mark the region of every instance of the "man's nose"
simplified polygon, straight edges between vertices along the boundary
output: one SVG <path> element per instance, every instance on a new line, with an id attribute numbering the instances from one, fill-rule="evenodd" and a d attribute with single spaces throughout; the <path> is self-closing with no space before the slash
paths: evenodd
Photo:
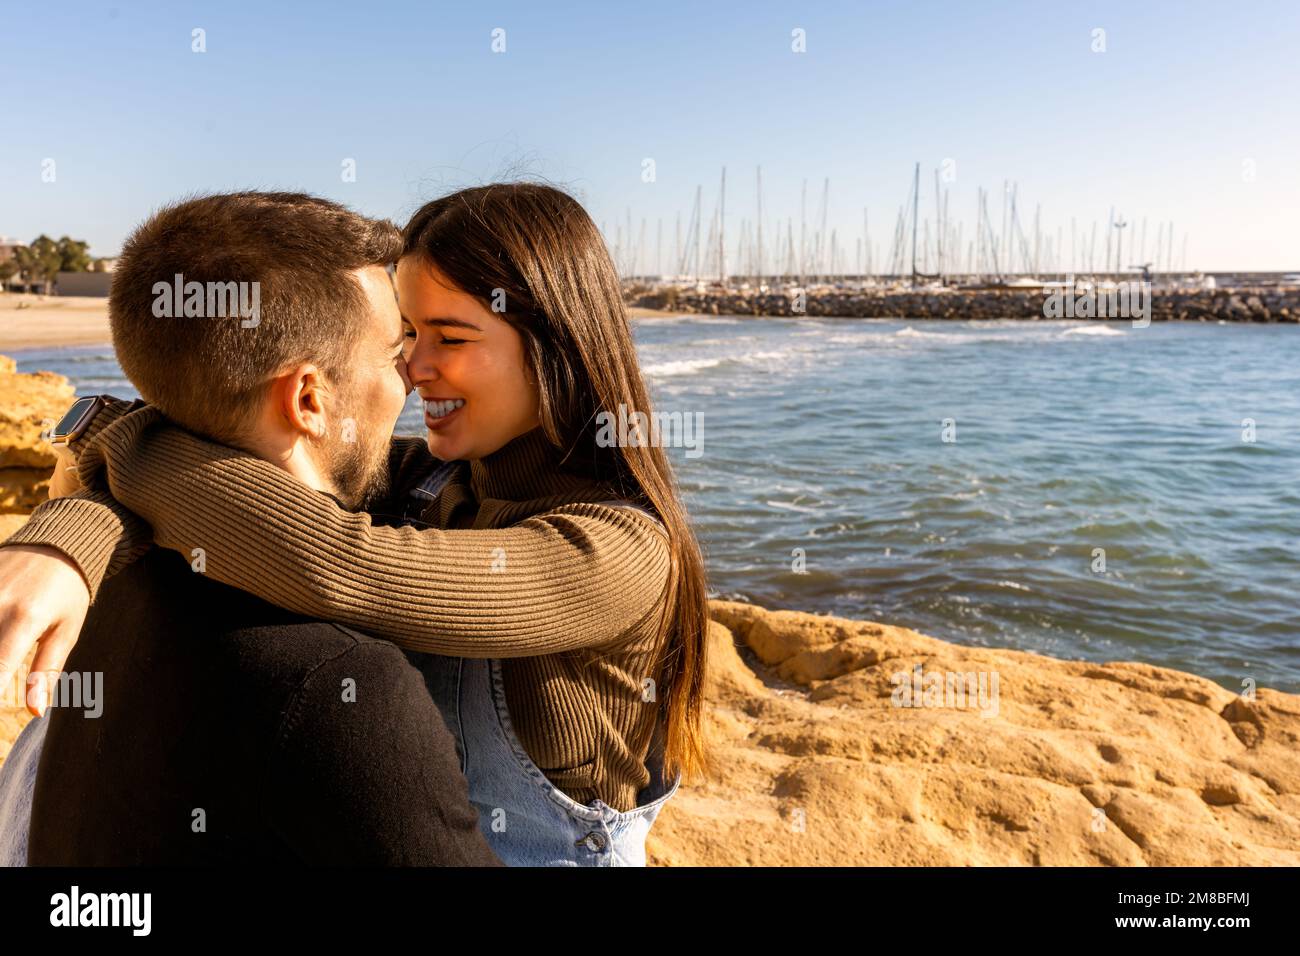
<path id="1" fill-rule="evenodd" d="M 399 373 L 405 386 L 405 393 L 409 395 L 414 389 L 406 359 L 399 357 L 398 366 Z"/>

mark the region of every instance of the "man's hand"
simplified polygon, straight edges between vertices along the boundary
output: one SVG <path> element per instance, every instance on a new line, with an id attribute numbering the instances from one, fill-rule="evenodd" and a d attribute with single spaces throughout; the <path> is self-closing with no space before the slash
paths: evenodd
<path id="1" fill-rule="evenodd" d="M 89 587 L 75 564 L 55 549 L 36 545 L 13 545 L 0 548 L 0 693 L 9 696 L 14 676 L 33 646 L 37 649 L 26 681 L 29 689 L 24 695 L 28 712 L 41 717 L 48 705 L 50 680 L 60 674 L 78 637 L 90 604 Z"/>
<path id="2" fill-rule="evenodd" d="M 66 444 L 55 444 L 53 447 L 57 460 L 49 486 L 49 499 L 53 499 L 73 494 L 81 488 L 76 462 Z"/>

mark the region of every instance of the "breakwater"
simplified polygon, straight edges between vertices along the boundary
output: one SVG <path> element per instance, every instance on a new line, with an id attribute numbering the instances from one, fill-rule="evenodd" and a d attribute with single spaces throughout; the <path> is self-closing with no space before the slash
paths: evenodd
<path id="1" fill-rule="evenodd" d="M 688 313 L 731 315 L 974 320 L 997 319 L 1099 318 L 1127 321 L 1134 316 L 1123 311 L 1107 313 L 1105 306 L 1088 310 L 1071 308 L 1069 314 L 1054 314 L 1050 292 L 1038 289 L 918 290 L 869 290 L 809 289 L 803 293 L 802 310 L 797 296 L 781 292 L 760 293 L 741 290 L 684 290 L 675 288 L 643 289 L 629 291 L 630 306 Z M 1206 290 L 1150 290 L 1150 321 L 1300 322 L 1300 287 L 1241 287 Z"/>

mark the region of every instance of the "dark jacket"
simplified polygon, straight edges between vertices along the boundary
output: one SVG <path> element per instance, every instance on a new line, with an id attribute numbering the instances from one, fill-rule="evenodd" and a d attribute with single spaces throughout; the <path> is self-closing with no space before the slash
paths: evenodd
<path id="1" fill-rule="evenodd" d="M 307 620 L 197 574 L 176 552 L 155 549 L 102 587 L 65 668 L 65 692 L 45 716 L 50 721 L 35 787 L 29 847 L 30 865 L 317 864 L 501 865 L 480 833 L 452 737 L 417 671 L 395 645 L 328 623 Z M 95 672 L 102 672 L 102 713 L 94 718 L 85 698 L 71 708 L 73 679 L 88 688 Z"/>

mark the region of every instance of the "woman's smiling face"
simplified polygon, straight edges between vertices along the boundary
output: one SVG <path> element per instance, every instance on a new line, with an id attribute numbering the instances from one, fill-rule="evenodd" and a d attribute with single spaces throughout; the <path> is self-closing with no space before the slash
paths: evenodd
<path id="1" fill-rule="evenodd" d="M 478 299 L 452 286 L 451 282 L 423 255 L 407 255 L 397 263 L 396 282 L 406 341 L 404 353 L 409 380 L 423 399 L 429 452 L 441 460 L 466 460 L 482 458 L 540 424 L 538 390 L 527 368 L 522 337 L 510 323 L 484 306 Z"/>

